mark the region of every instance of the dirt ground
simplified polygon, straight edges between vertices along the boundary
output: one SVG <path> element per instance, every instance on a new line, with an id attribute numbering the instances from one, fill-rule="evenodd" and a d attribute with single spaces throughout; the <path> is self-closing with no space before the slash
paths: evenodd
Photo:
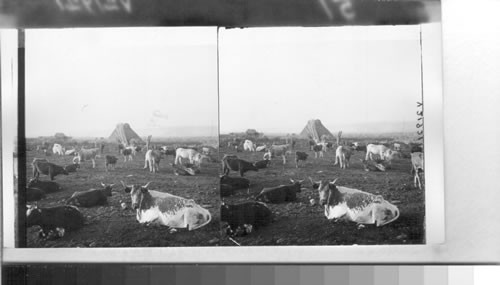
<path id="1" fill-rule="evenodd" d="M 302 192 L 298 194 L 298 202 L 268 205 L 273 212 L 274 220 L 271 224 L 248 235 L 232 238 L 242 246 L 261 245 L 341 245 L 420 244 L 425 242 L 424 208 L 424 191 L 413 187 L 413 178 L 410 174 L 411 163 L 409 157 L 395 160 L 391 169 L 386 172 L 365 172 L 360 161 L 364 156 L 365 152 L 356 152 L 351 159 L 351 167 L 345 170 L 333 165 L 334 151 L 328 151 L 323 158 L 314 158 L 314 154 L 303 141 L 294 149 L 309 153 L 306 163 L 296 169 L 293 155 L 289 155 L 286 165 L 282 164 L 281 158 L 274 158 L 269 168 L 244 174 L 251 182 L 250 190 L 238 190 L 234 196 L 224 197 L 224 202 L 230 204 L 252 200 L 263 188 L 289 183 L 289 179 L 305 179 Z M 114 147 L 108 146 L 104 154 L 111 154 L 120 158 L 115 170 L 105 171 L 103 158 L 97 160 L 96 168 L 92 169 L 91 162 L 83 162 L 79 170 L 67 176 L 61 175 L 54 180 L 64 188 L 61 192 L 49 194 L 37 203 L 40 208 L 61 205 L 75 192 L 100 187 L 100 183 L 115 183 L 113 195 L 108 198 L 109 205 L 80 209 L 86 218 L 86 226 L 75 232 L 67 232 L 61 239 L 47 240 L 37 238 L 39 227 L 30 227 L 27 232 L 27 247 L 157 247 L 180 246 L 237 246 L 221 229 L 220 216 L 219 177 L 221 170 L 221 162 L 203 162 L 200 175 L 192 176 L 177 176 L 173 174 L 173 156 L 168 156 L 161 161 L 159 173 L 153 174 L 144 169 L 144 152 L 138 153 L 133 161 L 125 163 Z M 210 224 L 193 231 L 182 229 L 172 232 L 167 227 L 142 225 L 137 222 L 134 210 L 121 210 L 120 203 L 124 202 L 130 205 L 130 195 L 124 192 L 119 180 L 128 184 L 137 183 L 144 184 L 151 181 L 149 188 L 192 199 L 210 211 L 212 220 Z M 308 176 L 314 180 L 338 178 L 336 185 L 354 188 L 382 196 L 400 209 L 400 218 L 385 226 L 366 225 L 361 228 L 350 222 L 334 222 L 326 219 L 320 205 L 311 206 L 309 199 L 318 199 L 317 190 L 313 190 Z M 252 162 L 262 159 L 264 153 L 237 152 L 222 146 L 220 150 L 220 158 L 225 154 L 234 154 L 241 158 Z M 28 180 L 32 175 L 31 161 L 36 157 L 46 157 L 43 153 L 30 150 L 27 154 L 27 172 Z M 52 156 L 46 158 L 59 165 L 70 165 L 73 156 Z M 49 180 L 47 176 L 41 175 L 41 180 Z M 231 172 L 229 176 L 240 176 L 235 172 Z"/>
<path id="2" fill-rule="evenodd" d="M 288 156 L 287 164 L 283 165 L 281 158 L 274 158 L 270 167 L 256 172 L 248 171 L 245 175 L 251 182 L 249 193 L 246 189 L 238 191 L 234 196 L 224 197 L 224 202 L 230 204 L 252 200 L 265 187 L 269 187 L 290 184 L 289 179 L 305 179 L 302 186 L 307 189 L 298 194 L 297 202 L 278 204 L 267 204 L 274 214 L 274 222 L 268 226 L 255 231 L 248 235 L 234 238 L 234 240 L 243 246 L 248 245 L 342 245 L 419 244 L 424 243 L 424 191 L 413 187 L 413 178 L 410 173 L 411 163 L 409 157 L 395 160 L 392 169 L 385 172 L 365 172 L 360 160 L 366 153 L 357 151 L 351 158 L 351 167 L 345 170 L 333 165 L 334 161 L 334 150 L 328 151 L 323 158 L 314 158 L 314 152 L 310 151 L 304 143 L 294 150 L 306 151 L 309 155 L 305 165 L 295 168 L 294 155 Z M 384 226 L 366 225 L 360 229 L 355 223 L 342 221 L 334 222 L 326 219 L 323 208 L 317 204 L 313 207 L 308 200 L 313 199 L 319 200 L 317 190 L 313 190 L 308 177 L 314 180 L 338 178 L 336 185 L 354 188 L 382 196 L 400 209 L 400 216 L 398 220 Z M 232 149 L 220 148 L 221 156 L 225 154 L 233 154 L 248 161 L 262 160 L 264 153 L 237 152 Z M 221 245 L 235 245 L 228 237 L 222 239 Z M 235 172 L 231 171 L 230 176 L 240 176 Z"/>
<path id="3" fill-rule="evenodd" d="M 214 162 L 203 162 L 201 169 L 201 173 L 195 176 L 174 176 L 172 165 L 174 158 L 170 156 L 160 162 L 160 169 L 159 173 L 154 174 L 144 169 L 144 151 L 137 154 L 132 161 L 124 163 L 123 158 L 116 149 L 111 147 L 106 147 L 104 155 L 111 154 L 120 157 L 115 170 L 105 171 L 104 158 L 98 159 L 94 170 L 90 161 L 82 162 L 81 167 L 76 173 L 71 173 L 67 176 L 63 175 L 56 176 L 55 181 L 63 187 L 63 191 L 49 194 L 43 199 L 37 202 L 39 207 L 45 207 L 61 205 L 76 191 L 86 190 L 101 187 L 100 183 L 115 183 L 112 197 L 108 198 L 109 205 L 90 208 L 79 208 L 86 218 L 86 226 L 74 232 L 68 232 L 60 239 L 50 240 L 38 239 L 39 227 L 32 227 L 27 230 L 27 247 L 153 247 L 176 246 L 214 246 L 218 244 L 220 237 L 220 217 L 219 213 L 220 201 L 218 188 L 220 163 Z M 184 229 L 178 229 L 175 233 L 163 226 L 148 226 L 137 223 L 134 210 L 122 210 L 120 204 L 125 201 L 130 208 L 130 194 L 125 193 L 120 181 L 121 179 L 127 184 L 138 183 L 143 185 L 151 181 L 149 189 L 168 193 L 186 198 L 194 199 L 197 203 L 209 210 L 212 216 L 212 221 L 202 228 L 191 231 Z M 27 174 L 28 180 L 32 175 L 31 163 L 34 157 L 46 157 L 43 153 L 32 150 L 27 153 Z M 53 155 L 46 158 L 51 162 L 61 165 L 71 164 L 73 156 L 57 156 Z M 50 180 L 47 176 L 42 175 L 41 180 Z"/>

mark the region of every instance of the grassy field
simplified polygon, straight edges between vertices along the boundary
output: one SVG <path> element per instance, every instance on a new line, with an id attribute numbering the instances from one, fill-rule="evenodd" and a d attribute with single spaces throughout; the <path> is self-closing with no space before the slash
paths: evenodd
<path id="1" fill-rule="evenodd" d="M 82 162 L 81 168 L 75 173 L 71 173 L 67 176 L 59 175 L 54 180 L 64 188 L 61 192 L 49 194 L 37 203 L 39 207 L 45 207 L 61 205 L 75 192 L 100 187 L 100 183 L 115 183 L 113 195 L 108 198 L 109 205 L 90 208 L 79 208 L 86 218 L 86 225 L 78 231 L 66 233 L 62 238 L 54 240 L 44 240 L 38 238 L 38 227 L 30 227 L 27 232 L 27 247 L 147 247 L 180 246 L 213 246 L 218 244 L 220 237 L 220 217 L 219 213 L 220 203 L 218 188 L 220 163 L 204 162 L 201 169 L 201 173 L 195 176 L 174 176 L 172 165 L 173 157 L 169 156 L 161 161 L 159 173 L 154 174 L 144 169 L 144 152 L 138 153 L 134 160 L 124 163 L 122 156 L 118 154 L 115 147 L 107 146 L 104 155 L 111 154 L 120 158 L 115 170 L 105 171 L 104 158 L 98 159 L 94 170 L 91 162 Z M 124 192 L 120 180 L 127 184 L 138 183 L 143 185 L 151 181 L 149 189 L 156 190 L 192 199 L 210 211 L 212 218 L 211 223 L 199 229 L 192 231 L 182 229 L 172 232 L 166 227 L 160 226 L 148 226 L 137 223 L 134 210 L 121 210 L 121 201 L 127 203 L 130 207 L 130 195 Z M 27 154 L 27 174 L 28 180 L 32 175 L 31 163 L 35 157 L 45 157 L 44 153 L 31 150 Z M 53 155 L 46 158 L 50 161 L 59 165 L 71 165 L 73 156 L 57 156 Z M 47 176 L 41 175 L 41 180 L 50 180 Z"/>
<path id="2" fill-rule="evenodd" d="M 334 159 L 334 151 L 327 152 L 324 158 L 314 158 L 314 153 L 308 150 L 305 142 L 298 143 L 295 150 L 306 151 L 309 155 L 306 164 L 301 166 L 297 169 L 293 160 L 294 155 L 288 157 L 287 164 L 283 165 L 281 158 L 274 158 L 270 168 L 262 169 L 257 172 L 248 172 L 244 175 L 251 183 L 249 192 L 241 189 L 236 195 L 224 198 L 224 202 L 229 204 L 251 200 L 265 187 L 277 186 L 281 184 L 290 184 L 289 179 L 306 179 L 303 184 L 304 190 L 298 194 L 298 201 L 293 203 L 275 204 L 268 204 L 274 215 L 275 221 L 270 225 L 253 232 L 249 235 L 234 238 L 240 245 L 344 245 L 361 244 L 365 245 L 386 244 L 419 244 L 424 243 L 424 192 L 413 187 L 413 178 L 410 173 L 411 163 L 409 158 L 399 159 L 393 162 L 393 169 L 383 172 L 365 172 L 360 160 L 366 153 L 357 151 L 351 159 L 351 167 L 345 170 L 333 165 Z M 309 177 L 314 180 L 338 178 L 336 185 L 359 189 L 374 194 L 380 195 L 397 206 L 401 213 L 399 219 L 387 225 L 378 228 L 374 225 L 369 225 L 359 229 L 355 223 L 345 222 L 335 222 L 327 220 L 324 215 L 324 208 L 318 205 L 311 206 L 309 200 L 313 198 L 318 200 L 317 190 L 313 190 Z M 264 153 L 236 152 L 232 149 L 222 147 L 220 155 L 232 154 L 249 161 L 261 160 Z M 235 245 L 227 238 L 222 238 L 222 245 Z M 230 176 L 238 176 L 237 172 L 231 172 Z"/>

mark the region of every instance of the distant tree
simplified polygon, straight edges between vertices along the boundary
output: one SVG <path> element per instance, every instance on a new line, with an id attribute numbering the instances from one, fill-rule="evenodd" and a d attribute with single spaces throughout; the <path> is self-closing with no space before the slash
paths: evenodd
<path id="1" fill-rule="evenodd" d="M 253 138 L 257 138 L 261 136 L 263 134 L 261 134 L 254 129 L 247 129 L 245 133 L 247 137 Z"/>
<path id="2" fill-rule="evenodd" d="M 54 139 L 57 141 L 60 141 L 65 142 L 70 139 L 72 138 L 68 136 L 67 136 L 63 133 L 57 133 L 54 135 Z"/>

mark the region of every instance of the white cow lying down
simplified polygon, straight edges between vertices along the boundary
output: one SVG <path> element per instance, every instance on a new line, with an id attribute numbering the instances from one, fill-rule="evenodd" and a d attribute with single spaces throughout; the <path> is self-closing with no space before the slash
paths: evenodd
<path id="1" fill-rule="evenodd" d="M 322 181 L 313 183 L 313 187 L 318 187 L 320 199 L 320 204 L 325 208 L 324 213 L 328 220 L 342 219 L 362 224 L 376 224 L 377 227 L 385 225 L 398 219 L 400 213 L 397 207 L 385 200 L 379 195 L 375 195 L 359 190 L 335 185 L 335 181 L 331 182 L 323 179 Z"/>
<path id="2" fill-rule="evenodd" d="M 158 224 L 174 228 L 186 228 L 191 231 L 202 227 L 211 222 L 211 216 L 210 212 L 199 205 L 193 200 L 162 192 L 147 189 L 149 183 L 143 186 L 139 185 L 126 185 L 121 181 L 126 193 L 131 193 L 132 209 L 136 210 L 136 218 L 139 223 Z"/>

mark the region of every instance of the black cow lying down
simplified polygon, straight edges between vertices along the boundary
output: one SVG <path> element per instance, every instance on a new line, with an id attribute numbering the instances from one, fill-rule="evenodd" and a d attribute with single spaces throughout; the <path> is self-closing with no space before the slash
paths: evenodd
<path id="1" fill-rule="evenodd" d="M 241 230 L 242 228 L 255 229 L 268 225 L 272 220 L 272 212 L 264 203 L 258 202 L 245 202 L 238 204 L 230 205 L 222 203 L 221 208 L 221 221 L 228 223 L 227 235 L 236 235 L 241 232 L 244 235 L 250 231 Z"/>
<path id="2" fill-rule="evenodd" d="M 220 195 L 221 197 L 225 197 L 230 196 L 234 194 L 234 187 L 233 189 L 232 185 L 226 184 L 220 184 Z"/>
<path id="3" fill-rule="evenodd" d="M 62 167 L 58 165 L 49 162 L 45 159 L 39 159 L 35 158 L 32 163 L 33 169 L 33 177 L 38 178 L 39 178 L 40 174 L 48 175 L 52 181 L 53 179 L 54 181 L 54 177 L 60 174 L 68 175 L 68 172 Z"/>
<path id="4" fill-rule="evenodd" d="M 43 199 L 45 196 L 45 192 L 42 190 L 38 188 L 27 187 L 26 190 L 26 201 L 28 202 L 37 201 Z"/>
<path id="5" fill-rule="evenodd" d="M 230 195 L 234 194 L 234 191 L 240 189 L 249 189 L 250 183 L 251 182 L 247 179 L 242 177 L 230 177 L 226 175 L 222 175 L 220 179 L 220 193 L 222 197 L 230 196 Z"/>
<path id="6" fill-rule="evenodd" d="M 231 170 L 239 172 L 241 177 L 243 177 L 245 172 L 250 171 L 258 171 L 258 168 L 250 162 L 240 159 L 235 156 L 230 156 L 226 155 L 225 157 L 224 155 L 222 162 L 223 170 L 223 174 L 228 175 Z"/>
<path id="7" fill-rule="evenodd" d="M 79 191 L 74 193 L 66 202 L 67 204 L 82 207 L 91 207 L 101 205 L 108 205 L 107 197 L 112 196 L 112 187 L 114 184 L 107 185 L 101 182 L 103 189 L 92 189 L 84 191 Z"/>
<path id="8" fill-rule="evenodd" d="M 28 207 L 26 223 L 27 227 L 37 226 L 42 227 L 38 237 L 48 237 L 51 232 L 57 231 L 61 237 L 65 231 L 73 231 L 81 228 L 84 224 L 84 218 L 81 212 L 75 206 L 59 206 L 48 208 L 39 208 L 35 206 L 33 207 Z"/>
<path id="9" fill-rule="evenodd" d="M 257 201 L 261 201 L 269 203 L 277 203 L 292 202 L 296 201 L 296 193 L 301 193 L 301 183 L 305 180 L 301 180 L 295 181 L 290 178 L 292 185 L 282 185 L 275 187 L 268 188 L 264 188 L 255 198 Z"/>
<path id="10" fill-rule="evenodd" d="M 27 184 L 28 189 L 29 188 L 37 188 L 42 190 L 46 193 L 50 193 L 57 192 L 62 190 L 62 188 L 58 183 L 51 181 L 42 181 L 38 179 L 34 178 L 32 180 L 31 178 Z"/>
<path id="11" fill-rule="evenodd" d="M 220 177 L 220 183 L 223 184 L 227 184 L 232 186 L 235 190 L 240 189 L 248 189 L 250 185 L 250 181 L 248 179 L 240 177 L 232 177 L 225 175 L 224 175 Z"/>

